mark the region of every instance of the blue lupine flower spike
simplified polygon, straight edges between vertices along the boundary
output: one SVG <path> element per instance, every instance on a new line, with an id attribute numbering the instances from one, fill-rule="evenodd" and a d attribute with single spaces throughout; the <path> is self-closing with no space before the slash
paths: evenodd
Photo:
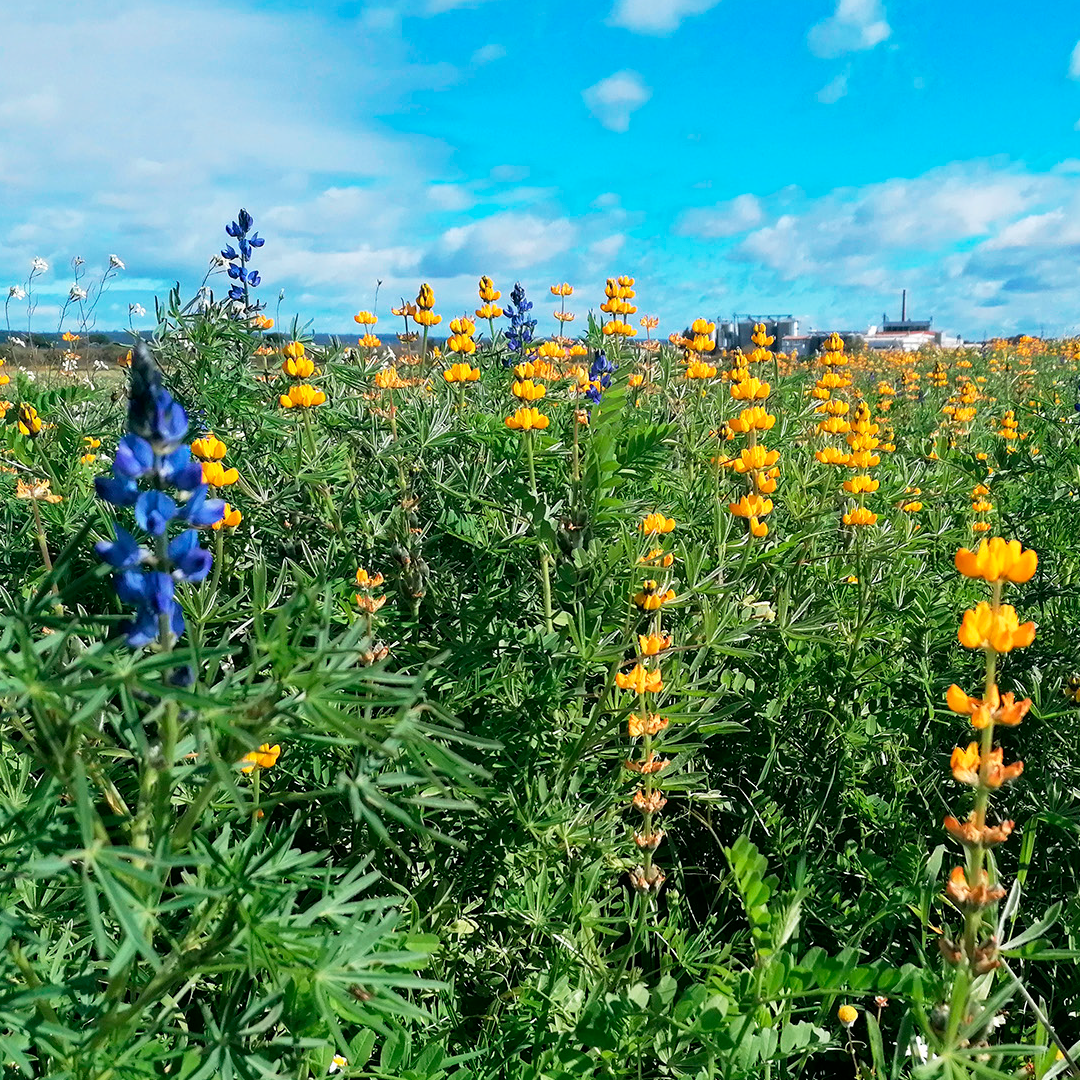
<path id="1" fill-rule="evenodd" d="M 225 509 L 223 501 L 209 498 L 200 463 L 191 461 L 190 447 L 183 442 L 189 426 L 186 412 L 164 386 L 160 372 L 146 344 L 137 342 L 133 350 L 128 415 L 128 432 L 120 441 L 113 461 L 113 476 L 96 478 L 98 497 L 116 507 L 134 507 L 134 520 L 149 542 L 143 544 L 123 526 L 113 522 L 114 541 L 100 541 L 95 548 L 102 560 L 119 572 L 113 580 L 118 599 L 137 608 L 133 618 L 125 627 L 129 647 L 138 648 L 159 640 L 168 649 L 184 632 L 184 618 L 175 594 L 176 581 L 201 581 L 210 570 L 213 555 L 199 546 L 196 529 L 220 522 Z M 170 540 L 170 529 L 175 521 L 187 526 Z"/>
<path id="2" fill-rule="evenodd" d="M 537 324 L 535 318 L 530 318 L 528 314 L 533 308 L 532 302 L 527 300 L 524 288 L 520 283 L 516 283 L 510 294 L 510 302 L 505 312 L 510 321 L 510 326 L 507 332 L 507 342 L 511 351 L 520 353 L 524 359 L 524 351 L 531 342 Z M 509 366 L 511 361 L 507 359 L 504 363 Z"/>
<path id="3" fill-rule="evenodd" d="M 261 248 L 266 241 L 253 231 L 253 216 L 245 209 L 241 209 L 236 219 L 228 224 L 225 229 L 228 236 L 237 241 L 236 247 L 228 243 L 221 251 L 221 256 L 228 262 L 227 273 L 233 283 L 228 291 L 228 296 L 231 300 L 244 302 L 240 313 L 242 317 L 257 313 L 261 305 L 252 302 L 249 292 L 261 283 L 261 273 L 247 265 L 255 248 Z"/>

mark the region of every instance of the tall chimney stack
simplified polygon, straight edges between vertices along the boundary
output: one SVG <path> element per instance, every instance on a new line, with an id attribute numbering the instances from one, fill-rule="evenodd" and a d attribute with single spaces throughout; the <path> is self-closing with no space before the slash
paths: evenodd
<path id="1" fill-rule="evenodd" d="M 902 292 L 902 308 L 901 321 L 906 323 L 906 288 Z"/>

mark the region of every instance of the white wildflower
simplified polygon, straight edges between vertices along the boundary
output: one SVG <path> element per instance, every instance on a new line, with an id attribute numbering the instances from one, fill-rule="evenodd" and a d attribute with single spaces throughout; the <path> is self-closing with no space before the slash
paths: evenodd
<path id="1" fill-rule="evenodd" d="M 72 301 L 84 301 L 87 297 L 87 291 L 77 284 L 72 284 L 69 294 L 69 299 Z"/>
<path id="2" fill-rule="evenodd" d="M 11 299 L 20 300 L 25 299 L 26 295 L 25 291 L 20 285 L 13 285 L 9 287 L 8 298 Z"/>
<path id="3" fill-rule="evenodd" d="M 332 1074 L 340 1071 L 344 1068 L 348 1068 L 348 1061 L 343 1055 L 335 1054 L 329 1066 L 328 1073 Z"/>
<path id="4" fill-rule="evenodd" d="M 48 271 L 50 265 L 43 258 L 35 257 L 31 262 L 32 272 L 39 273 L 44 273 Z"/>
<path id="5" fill-rule="evenodd" d="M 140 318 L 146 315 L 146 310 L 140 303 L 131 303 L 129 306 L 129 316 L 133 317 Z"/>
<path id="6" fill-rule="evenodd" d="M 25 341 L 19 337 L 13 336 L 8 338 L 8 344 L 20 348 L 26 347 Z"/>
<path id="7" fill-rule="evenodd" d="M 109 268 L 122 270 L 126 269 L 125 263 L 121 260 L 119 256 L 115 254 L 110 254 L 109 259 Z"/>
<path id="8" fill-rule="evenodd" d="M 85 261 L 81 256 L 74 256 L 71 261 L 71 265 L 76 269 L 81 266 L 84 265 Z"/>

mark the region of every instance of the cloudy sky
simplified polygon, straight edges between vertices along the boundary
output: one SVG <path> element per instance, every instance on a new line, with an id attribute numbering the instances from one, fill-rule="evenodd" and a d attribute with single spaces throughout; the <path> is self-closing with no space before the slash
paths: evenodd
<path id="1" fill-rule="evenodd" d="M 322 331 L 347 331 L 382 279 L 379 312 L 429 279 L 445 316 L 475 307 L 475 279 L 489 273 L 506 295 L 516 279 L 535 295 L 547 331 L 550 283 L 569 280 L 580 315 L 601 301 L 604 277 L 625 272 L 637 277 L 640 311 L 659 315 L 664 333 L 701 314 L 792 312 L 816 326 L 862 327 L 898 310 L 898 290 L 907 286 L 912 313 L 973 338 L 992 332 L 1080 332 L 1080 9 L 1074 0 L 1043 0 L 1022 10 L 1011 0 L 381 0 L 371 3 L 233 0 L 229 5 L 191 0 L 53 0 L 48 4 L 3 5 L 0 21 L 0 287 L 24 281 L 34 256 L 51 263 L 41 281 L 40 330 L 70 286 L 72 255 L 99 271 L 113 252 L 127 263 L 102 303 L 98 326 L 123 326 L 131 301 L 148 307 L 177 280 L 190 295 L 241 204 L 250 210 L 267 242 L 256 261 L 272 314 L 283 288 L 282 316 L 297 312 Z"/>

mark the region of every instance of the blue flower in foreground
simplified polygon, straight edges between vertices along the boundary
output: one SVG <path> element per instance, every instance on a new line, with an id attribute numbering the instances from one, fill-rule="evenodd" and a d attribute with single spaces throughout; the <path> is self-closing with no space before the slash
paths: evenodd
<path id="1" fill-rule="evenodd" d="M 119 524 L 113 523 L 114 540 L 98 542 L 95 549 L 104 562 L 119 571 L 114 581 L 118 598 L 137 609 L 126 629 L 127 643 L 136 649 L 164 637 L 168 647 L 184 633 L 184 619 L 175 595 L 175 581 L 201 581 L 211 569 L 212 555 L 199 546 L 196 529 L 220 522 L 224 512 L 224 502 L 209 498 L 200 463 L 191 460 L 190 447 L 183 442 L 189 428 L 186 412 L 163 385 L 161 375 L 148 348 L 141 341 L 133 348 L 127 434 L 121 439 L 113 462 L 113 476 L 96 479 L 98 497 L 116 507 L 134 507 L 135 522 L 150 542 L 145 545 Z M 172 522 L 184 522 L 187 527 L 169 540 L 168 535 Z"/>
<path id="2" fill-rule="evenodd" d="M 526 299 L 525 291 L 521 283 L 516 283 L 510 294 L 510 302 L 507 307 L 505 313 L 510 320 L 510 326 L 507 332 L 507 341 L 511 351 L 522 353 L 532 340 L 537 323 L 535 319 L 528 316 L 533 307 L 532 302 Z M 510 361 L 506 360 L 505 365 L 509 366 Z"/>

